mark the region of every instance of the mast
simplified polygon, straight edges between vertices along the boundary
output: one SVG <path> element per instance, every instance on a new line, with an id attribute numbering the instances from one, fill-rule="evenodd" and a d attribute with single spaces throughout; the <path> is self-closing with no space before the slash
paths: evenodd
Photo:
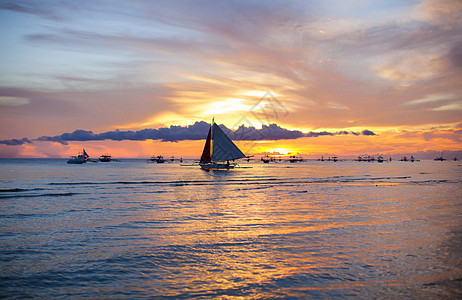
<path id="1" fill-rule="evenodd" d="M 214 131 L 214 126 L 215 122 L 214 121 L 214 117 L 212 117 L 211 128 L 211 132 L 210 149 L 210 161 L 213 161 L 214 145 L 214 136 L 215 138 Z"/>

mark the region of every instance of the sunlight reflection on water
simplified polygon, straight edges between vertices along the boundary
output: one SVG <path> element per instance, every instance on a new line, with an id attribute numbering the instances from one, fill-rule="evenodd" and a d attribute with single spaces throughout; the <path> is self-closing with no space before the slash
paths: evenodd
<path id="1" fill-rule="evenodd" d="M 68 174 L 69 166 L 55 161 L 44 160 L 41 164 L 33 163 L 34 170 L 45 170 L 47 175 L 31 180 L 27 162 L 3 162 L 1 195 L 3 204 L 1 223 L 2 269 L 10 271 L 2 276 L 0 296 L 49 298 L 66 296 L 100 298 L 166 297 L 181 298 L 262 298 L 287 297 L 341 298 L 348 297 L 373 298 L 452 298 L 460 295 L 461 265 L 461 167 L 456 164 L 437 164 L 433 162 L 373 164 L 350 162 L 331 164 L 308 162 L 296 165 L 282 164 L 265 165 L 253 164 L 254 168 L 223 172 L 204 172 L 196 168 L 181 168 L 177 165 L 159 165 L 136 161 L 105 165 L 97 164 L 71 169 L 76 173 Z"/>

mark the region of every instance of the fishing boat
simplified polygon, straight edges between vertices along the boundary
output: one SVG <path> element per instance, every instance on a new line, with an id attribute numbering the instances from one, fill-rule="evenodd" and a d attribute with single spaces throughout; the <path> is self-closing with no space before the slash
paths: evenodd
<path id="1" fill-rule="evenodd" d="M 264 163 L 268 163 L 272 160 L 271 159 L 268 155 L 261 157 L 261 161 Z"/>
<path id="2" fill-rule="evenodd" d="M 301 162 L 303 161 L 303 157 L 299 156 L 291 156 L 290 155 L 289 160 L 290 163 Z"/>
<path id="3" fill-rule="evenodd" d="M 165 163 L 166 160 L 163 158 L 164 157 L 160 155 L 156 157 L 154 156 L 151 157 L 151 161 L 154 161 L 158 163 Z"/>
<path id="4" fill-rule="evenodd" d="M 81 164 L 86 163 L 89 157 L 89 156 L 86 152 L 84 148 L 82 152 L 81 152 L 76 156 L 71 156 L 70 159 L 66 162 L 69 164 Z"/>
<path id="5" fill-rule="evenodd" d="M 225 170 L 234 169 L 237 164 L 235 163 L 230 163 L 230 160 L 234 161 L 236 159 L 247 157 L 242 152 L 212 119 L 212 123 L 209 129 L 202 155 L 199 164 L 203 170 Z"/>
<path id="6" fill-rule="evenodd" d="M 440 156 L 435 158 L 434 160 L 437 161 L 445 161 L 446 160 L 443 156 L 443 151 L 442 149 L 441 154 Z"/>
<path id="7" fill-rule="evenodd" d="M 112 156 L 108 154 L 104 154 L 100 156 L 99 161 L 102 162 L 111 162 L 112 160 Z"/>

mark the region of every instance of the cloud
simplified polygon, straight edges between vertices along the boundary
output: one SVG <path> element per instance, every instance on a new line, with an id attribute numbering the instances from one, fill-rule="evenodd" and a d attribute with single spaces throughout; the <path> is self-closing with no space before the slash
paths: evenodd
<path id="1" fill-rule="evenodd" d="M 462 42 L 460 42 L 454 46 L 449 52 L 448 57 L 450 61 L 453 65 L 454 66 L 458 68 L 462 68 Z"/>
<path id="2" fill-rule="evenodd" d="M 362 135 L 371 136 L 376 135 L 375 133 L 369 130 L 363 130 L 362 133 Z"/>
<path id="3" fill-rule="evenodd" d="M 83 3 L 76 6 L 71 0 L 55 5 L 54 1 L 4 1 L 0 5 L 2 12 L 13 17 L 4 20 L 4 43 L 10 45 L 8 36 L 12 35 L 10 51 L 4 51 L 8 68 L 0 79 L 5 87 L 23 87 L 30 94 L 6 93 L 4 97 L 22 97 L 31 103 L 13 106 L 11 103 L 21 103 L 20 100 L 3 100 L 10 105 L 0 111 L 0 128 L 9 128 L 3 138 L 60 134 L 77 128 L 90 128 L 97 132 L 118 128 L 139 131 L 112 131 L 98 134 L 93 132 L 77 132 L 67 138 L 124 140 L 154 138 L 159 140 L 181 140 L 189 128 L 139 129 L 184 124 L 185 120 L 209 120 L 204 111 L 214 115 L 230 100 L 243 96 L 242 93 L 249 90 L 273 91 L 291 114 L 283 120 L 279 117 L 264 123 L 283 122 L 292 128 L 351 128 L 350 120 L 357 120 L 357 125 L 366 128 L 459 122 L 458 105 L 449 105 L 449 101 L 433 103 L 412 103 L 413 100 L 425 100 L 427 95 L 460 94 L 461 67 L 460 0 L 432 0 L 393 2 L 335 1 L 222 1 L 214 3 L 198 0 L 195 5 L 184 5 L 183 1 L 158 1 L 154 6 L 150 1 Z M 336 132 L 300 132 L 279 128 L 243 129 L 233 134 L 247 139 L 310 137 L 341 134 Z M 232 104 L 232 108 L 251 107 L 256 99 L 247 96 L 240 105 Z M 219 118 L 233 124 L 236 119 L 231 111 L 223 109 L 223 116 Z M 14 27 L 16 17 L 28 26 Z M 402 103 L 418 104 L 403 107 Z M 67 142 L 61 138 L 50 136 L 62 142 Z M 347 134 L 360 135 L 361 133 L 347 132 Z"/>
<path id="4" fill-rule="evenodd" d="M 188 126 L 172 126 L 164 128 L 154 129 L 144 129 L 136 131 L 123 131 L 119 130 L 104 132 L 105 133 L 96 134 L 92 131 L 82 130 L 76 130 L 71 133 L 65 133 L 55 136 L 43 136 L 36 139 L 39 141 L 46 141 L 57 142 L 65 144 L 70 141 L 89 141 L 112 140 L 118 141 L 127 140 L 135 141 L 152 140 L 160 140 L 164 142 L 174 142 L 184 140 L 197 140 L 204 139 L 210 125 L 202 121 Z"/>
<path id="5" fill-rule="evenodd" d="M 97 141 L 108 140 L 121 141 L 128 140 L 132 141 L 159 140 L 163 142 L 176 142 L 186 140 L 204 140 L 211 124 L 201 121 L 188 126 L 173 126 L 156 129 L 144 129 L 136 131 L 125 131 L 117 130 L 96 134 L 92 131 L 86 130 L 76 130 L 70 133 L 65 133 L 55 136 L 43 136 L 36 139 L 36 141 L 47 142 L 57 142 L 66 145 L 71 141 Z M 234 131 L 223 125 L 219 125 L 222 129 L 231 139 L 245 141 L 270 140 L 287 140 L 296 139 L 304 137 L 311 137 L 345 135 L 375 135 L 375 133 L 369 130 L 365 130 L 360 133 L 344 131 L 332 132 L 325 131 L 319 132 L 310 132 L 304 133 L 298 130 L 289 130 L 281 127 L 276 124 L 270 124 L 269 126 L 263 125 L 261 129 L 257 129 L 254 127 L 247 127 L 242 125 Z M 4 144 L 14 146 L 33 142 L 27 138 L 21 139 L 0 140 L 0 144 Z"/>
<path id="6" fill-rule="evenodd" d="M 434 111 L 453 111 L 462 110 L 462 102 L 456 102 L 448 104 L 432 109 Z"/>
<path id="7" fill-rule="evenodd" d="M 453 99 L 455 96 L 454 94 L 450 93 L 445 93 L 441 94 L 438 94 L 428 95 L 422 98 L 409 101 L 405 103 L 402 104 L 406 105 L 413 105 L 427 103 L 436 102 L 440 101 Z"/>
<path id="8" fill-rule="evenodd" d="M 13 11 L 14 12 L 30 14 L 49 19 L 56 20 L 61 19 L 49 9 L 51 7 L 44 3 L 41 3 L 45 5 L 37 5 L 33 2 L 29 3 L 25 2 L 21 3 L 15 3 L 0 3 L 0 9 L 5 10 Z"/>
<path id="9" fill-rule="evenodd" d="M 3 144 L 11 146 L 15 146 L 22 145 L 26 143 L 33 143 L 27 138 L 23 138 L 21 139 L 16 139 L 0 140 L 0 144 Z"/>
<path id="10" fill-rule="evenodd" d="M 292 139 L 296 139 L 304 136 L 303 132 L 295 130 L 291 130 L 285 129 L 275 124 L 271 124 L 268 126 L 263 124 L 261 129 L 257 129 L 253 127 L 246 127 L 243 125 L 241 126 L 231 134 L 229 134 L 233 139 L 238 140 L 269 140 Z"/>
<path id="11" fill-rule="evenodd" d="M 27 98 L 17 97 L 8 97 L 0 96 L 0 107 L 1 105 L 10 106 L 20 106 L 26 104 L 27 104 L 30 102 Z"/>

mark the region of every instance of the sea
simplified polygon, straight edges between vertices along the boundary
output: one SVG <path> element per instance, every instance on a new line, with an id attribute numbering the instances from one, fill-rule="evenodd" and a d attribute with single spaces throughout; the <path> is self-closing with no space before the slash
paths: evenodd
<path id="1" fill-rule="evenodd" d="M 283 161 L 264 164 L 260 161 L 240 162 L 241 168 L 227 171 L 203 171 L 197 166 L 181 166 L 179 162 L 154 163 L 145 160 L 127 159 L 105 163 L 67 164 L 65 159 L 0 159 L 0 298 L 11 299 L 39 298 L 48 299 L 343 299 L 462 299 L 462 163 L 458 161 L 374 162 L 305 160 L 297 163 Z"/>

